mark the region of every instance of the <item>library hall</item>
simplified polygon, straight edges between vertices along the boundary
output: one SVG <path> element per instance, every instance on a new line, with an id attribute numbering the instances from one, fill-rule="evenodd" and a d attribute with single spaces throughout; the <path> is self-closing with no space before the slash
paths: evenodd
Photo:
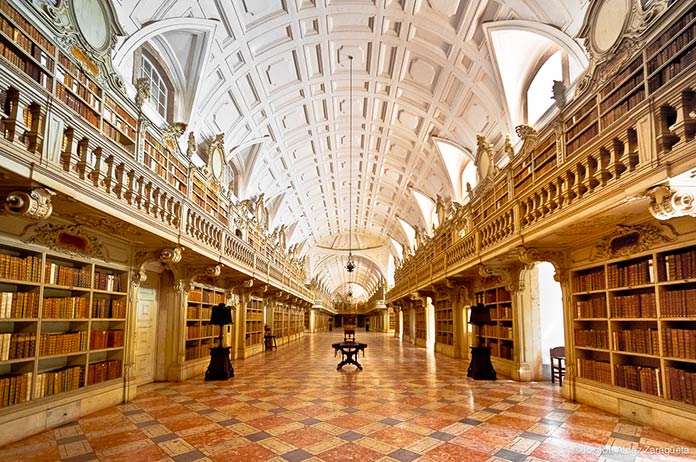
<path id="1" fill-rule="evenodd" d="M 696 4 L 695 0 L 91 0 L 0 0 L 0 461 L 19 462 L 681 462 L 696 460 Z"/>

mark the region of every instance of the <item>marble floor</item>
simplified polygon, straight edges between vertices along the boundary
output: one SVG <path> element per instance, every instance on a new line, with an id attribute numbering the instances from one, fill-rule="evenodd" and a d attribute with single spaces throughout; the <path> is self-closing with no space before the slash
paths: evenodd
<path id="1" fill-rule="evenodd" d="M 559 388 L 548 383 L 518 383 L 502 379 L 491 382 L 467 379 L 466 363 L 400 342 L 383 334 L 358 332 L 358 341 L 369 343 L 364 355 L 359 358 L 364 370 L 347 365 L 340 372 L 330 344 L 343 338 L 340 332 L 311 334 L 297 341 L 245 360 L 233 361 L 236 378 L 222 382 L 204 382 L 201 377 L 181 383 L 158 383 L 142 386 L 136 400 L 90 415 L 75 422 L 0 448 L 0 460 L 13 462 L 74 461 L 146 462 L 150 461 L 281 462 L 373 462 L 469 462 L 550 462 L 677 461 L 696 460 L 696 446 L 651 428 L 633 424 L 588 406 L 569 402 L 560 396 Z"/>

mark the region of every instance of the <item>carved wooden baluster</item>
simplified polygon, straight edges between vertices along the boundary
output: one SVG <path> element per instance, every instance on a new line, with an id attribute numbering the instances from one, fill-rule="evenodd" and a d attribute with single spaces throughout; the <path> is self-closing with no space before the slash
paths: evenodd
<path id="1" fill-rule="evenodd" d="M 127 201 L 129 205 L 133 205 L 134 199 L 136 195 L 136 191 L 134 190 L 135 182 L 135 178 L 136 172 L 132 169 L 127 172 L 127 181 L 126 190 L 124 196 Z"/>
<path id="2" fill-rule="evenodd" d="M 134 203 L 136 207 L 141 208 L 144 204 L 145 200 L 144 195 L 144 182 L 145 180 L 143 176 L 139 176 L 136 181 L 136 193 Z"/>
<path id="3" fill-rule="evenodd" d="M 92 182 L 95 187 L 99 187 L 101 174 L 102 152 L 101 147 L 96 147 L 93 152 L 95 162 L 94 167 L 88 176 L 92 181 Z"/>
<path id="4" fill-rule="evenodd" d="M 629 171 L 634 171 L 635 167 L 639 164 L 638 139 L 637 131 L 633 128 L 629 128 L 626 133 L 627 137 L 627 144 L 626 148 L 627 164 Z"/>
<path id="5" fill-rule="evenodd" d="M 149 213 L 150 207 L 152 184 L 152 182 L 148 181 L 144 186 L 142 208 L 146 211 L 144 212 Z"/>
<path id="6" fill-rule="evenodd" d="M 113 191 L 120 200 L 124 190 L 123 179 L 125 167 L 124 163 L 120 163 L 115 170 L 115 183 Z"/>
<path id="7" fill-rule="evenodd" d="M 574 173 L 575 181 L 572 186 L 572 190 L 575 195 L 578 199 L 581 198 L 586 191 L 587 187 L 583 184 L 585 180 L 586 176 L 586 169 L 585 165 L 578 163 L 575 167 Z"/>
<path id="8" fill-rule="evenodd" d="M 179 227 L 181 223 L 181 202 L 177 201 L 174 206 L 173 213 L 173 219 L 172 223 L 175 227 Z"/>
<path id="9" fill-rule="evenodd" d="M 78 154 L 79 160 L 76 164 L 75 169 L 77 172 L 80 179 L 84 180 L 86 176 L 86 170 L 87 162 L 89 154 L 89 140 L 85 137 L 78 142 Z"/>
<path id="10" fill-rule="evenodd" d="M 38 103 L 33 102 L 25 108 L 27 114 L 26 119 L 26 123 L 27 129 L 24 138 L 25 145 L 28 151 L 35 154 L 41 151 L 43 136 L 42 132 L 44 125 L 45 111 Z"/>
<path id="11" fill-rule="evenodd" d="M 656 138 L 658 149 L 662 152 L 669 152 L 672 148 L 679 140 L 679 136 L 672 131 L 672 127 L 677 121 L 677 111 L 671 106 L 666 105 L 660 107 L 658 110 L 656 125 L 657 125 L 657 134 Z"/>
<path id="12" fill-rule="evenodd" d="M 101 184 L 104 189 L 107 193 L 110 193 L 113 182 L 114 166 L 114 159 L 113 155 L 109 155 L 105 160 L 106 168 L 106 172 L 102 181 Z"/>
<path id="13" fill-rule="evenodd" d="M 73 144 L 74 130 L 72 127 L 68 127 L 63 131 L 62 148 L 60 159 L 60 162 L 63 168 L 66 172 L 70 170 L 70 161 L 72 156 Z"/>
<path id="14" fill-rule="evenodd" d="M 692 113 L 694 109 L 695 95 L 692 90 L 682 91 L 675 103 L 676 117 L 674 122 L 669 127 L 670 132 L 677 136 L 680 139 L 687 141 L 691 140 L 693 138 L 696 131 L 696 118 L 689 114 Z"/>

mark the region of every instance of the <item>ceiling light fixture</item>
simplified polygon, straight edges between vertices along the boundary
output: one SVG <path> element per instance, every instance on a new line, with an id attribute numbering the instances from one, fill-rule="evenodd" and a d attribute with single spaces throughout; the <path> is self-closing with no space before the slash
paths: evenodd
<path id="1" fill-rule="evenodd" d="M 352 133 L 353 111 L 352 109 L 353 101 L 352 91 L 353 85 L 353 57 L 349 55 L 349 74 L 350 78 L 349 89 L 349 248 L 348 259 L 345 268 L 349 274 L 355 270 L 356 266 L 353 260 L 352 251 L 352 188 L 353 184 L 352 177 L 353 179 L 352 158 L 352 144 L 353 140 Z"/>

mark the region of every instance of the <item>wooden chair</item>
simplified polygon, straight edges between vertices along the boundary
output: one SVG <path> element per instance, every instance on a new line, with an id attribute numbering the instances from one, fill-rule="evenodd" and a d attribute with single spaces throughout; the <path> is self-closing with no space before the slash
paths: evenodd
<path id="1" fill-rule="evenodd" d="M 355 325 L 344 325 L 344 342 L 354 342 L 355 340 Z"/>
<path id="2" fill-rule="evenodd" d="M 555 383 L 555 379 L 558 379 L 559 386 L 562 386 L 562 382 L 565 372 L 565 347 L 555 347 L 550 349 L 551 371 L 551 379 L 552 383 Z"/>

